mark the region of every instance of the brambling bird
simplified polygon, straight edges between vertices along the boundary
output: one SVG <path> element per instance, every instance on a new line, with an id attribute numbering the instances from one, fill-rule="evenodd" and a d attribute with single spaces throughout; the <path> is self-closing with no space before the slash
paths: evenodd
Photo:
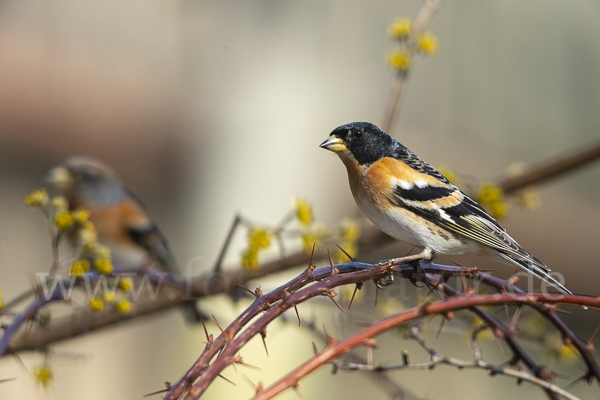
<path id="1" fill-rule="evenodd" d="M 375 125 L 367 122 L 354 122 L 337 127 L 320 146 L 338 154 L 347 169 L 351 191 L 357 205 L 378 228 L 393 238 L 424 249 L 420 256 L 429 261 L 436 255 L 472 253 L 482 257 L 514 265 L 536 276 L 565 294 L 573 294 L 549 274 L 550 269 L 541 261 L 521 247 L 479 204 L 464 193 L 438 171 Z"/>
<path id="2" fill-rule="evenodd" d="M 64 163 L 49 170 L 46 175 L 46 181 L 63 190 L 72 210 L 82 208 L 90 212 L 89 219 L 94 225 L 99 242 L 110 247 L 113 262 L 130 265 L 147 265 L 150 260 L 160 269 L 172 273 L 177 272 L 176 261 L 165 238 L 142 204 L 127 188 L 119 176 L 111 168 L 92 157 L 76 156 L 67 159 Z M 200 313 L 193 304 L 189 304 L 184 315 L 191 320 L 199 320 Z"/>
<path id="3" fill-rule="evenodd" d="M 148 256 L 158 264 L 158 268 L 172 273 L 177 271 L 175 260 L 164 237 L 139 200 L 134 197 L 114 170 L 92 157 L 75 156 L 67 159 L 63 164 L 49 170 L 46 177 L 49 183 L 64 191 L 71 210 L 82 208 L 90 212 L 89 219 L 94 225 L 100 242 L 110 247 L 114 262 L 132 265 L 142 265 L 148 262 Z"/>

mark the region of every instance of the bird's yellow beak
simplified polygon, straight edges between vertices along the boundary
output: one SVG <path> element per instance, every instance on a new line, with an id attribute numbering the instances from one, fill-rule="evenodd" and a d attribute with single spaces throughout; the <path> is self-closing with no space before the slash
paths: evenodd
<path id="1" fill-rule="evenodd" d="M 347 148 L 343 140 L 338 137 L 334 136 L 330 136 L 329 138 L 320 145 L 320 147 L 337 153 L 342 151 L 347 150 Z"/>
<path id="2" fill-rule="evenodd" d="M 64 189 L 68 189 L 72 183 L 72 179 L 68 170 L 65 167 L 59 166 L 51 169 L 46 173 L 44 177 L 47 182 L 59 188 Z"/>

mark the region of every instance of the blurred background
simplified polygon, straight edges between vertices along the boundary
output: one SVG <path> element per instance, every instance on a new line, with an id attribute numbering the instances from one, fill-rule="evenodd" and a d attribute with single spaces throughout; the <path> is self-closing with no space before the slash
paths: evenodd
<path id="1" fill-rule="evenodd" d="M 23 203 L 24 195 L 43 185 L 42 173 L 71 154 L 94 154 L 117 169 L 131 190 L 141 198 L 169 240 L 181 267 L 201 271 L 212 266 L 236 211 L 254 220 L 275 225 L 290 209 L 293 196 L 303 196 L 313 204 L 317 220 L 330 225 L 357 214 L 341 161 L 317 147 L 336 126 L 361 119 L 381 124 L 393 74 L 385 64 L 385 54 L 395 47 L 385 32 L 396 17 L 413 17 L 422 3 L 418 0 L 340 1 L 114 1 L 0 1 L 0 288 L 6 301 L 30 287 L 30 274 L 49 270 L 51 259 L 49 237 L 42 217 Z M 431 164 L 452 166 L 459 173 L 479 179 L 500 178 L 514 160 L 534 164 L 600 138 L 600 3 L 593 1 L 547 0 L 518 1 L 464 0 L 444 2 L 428 28 L 439 38 L 439 52 L 433 57 L 416 60 L 397 127 L 391 134 Z M 205 340 L 201 327 L 186 325 L 178 312 L 173 310 L 52 346 L 53 386 L 45 390 L 37 386 L 18 362 L 8 356 L 0 361 L 0 378 L 19 378 L 0 385 L 1 399 L 133 399 L 163 388 L 163 381 L 176 381 L 198 356 Z M 527 249 L 565 276 L 568 287 L 577 293 L 598 294 L 597 249 L 600 232 L 600 163 L 540 187 L 541 207 L 535 211 L 513 209 L 503 225 Z M 238 385 L 214 381 L 206 398 L 249 398 L 255 389 L 246 381 L 270 383 L 312 354 L 311 341 L 319 341 L 293 323 L 276 323 L 270 330 L 268 359 L 258 338 L 243 353 L 245 362 L 262 367 L 262 371 L 228 369 L 225 375 Z M 422 398 L 443 399 L 527 397 L 546 398 L 540 390 L 503 377 L 489 378 L 483 371 L 459 372 L 449 366 L 430 371 L 396 373 L 394 379 Z M 389 398 L 364 375 L 350 372 L 333 377 L 327 367 L 302 382 L 303 398 Z M 246 305 L 207 300 L 205 307 L 227 325 Z M 578 331 L 588 338 L 598 322 L 598 312 L 574 310 L 567 320 L 579 324 Z M 464 346 L 456 355 L 470 360 L 470 351 L 461 334 L 450 331 L 436 343 Z M 391 355 L 407 344 L 386 338 L 388 345 L 375 359 L 381 363 L 399 361 Z M 464 256 L 456 259 L 498 269 L 498 275 L 507 278 L 514 269 Z M 299 307 L 302 315 L 319 314 L 325 306 L 317 302 Z M 226 265 L 237 265 L 243 236 L 229 253 Z M 29 369 L 44 361 L 41 354 L 20 355 Z M 585 398 L 599 392 L 580 383 L 572 392 Z M 494 340 L 488 354 L 502 362 L 501 352 Z M 408 247 L 398 243 L 388 255 L 403 255 Z M 382 254 L 361 254 L 363 261 L 376 261 Z M 580 371 L 573 367 L 570 378 L 575 379 Z M 280 398 L 297 399 L 291 391 Z"/>

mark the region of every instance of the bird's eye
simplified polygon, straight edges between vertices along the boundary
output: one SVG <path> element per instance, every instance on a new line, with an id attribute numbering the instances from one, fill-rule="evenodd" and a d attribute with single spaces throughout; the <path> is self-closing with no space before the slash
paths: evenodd
<path id="1" fill-rule="evenodd" d="M 359 138 L 362 137 L 363 133 L 362 131 L 356 131 L 355 133 L 355 137 Z"/>

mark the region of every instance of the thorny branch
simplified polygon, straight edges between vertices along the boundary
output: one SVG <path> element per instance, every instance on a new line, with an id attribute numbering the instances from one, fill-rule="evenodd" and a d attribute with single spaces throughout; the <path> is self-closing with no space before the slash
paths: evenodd
<path id="1" fill-rule="evenodd" d="M 183 398 L 187 400 L 198 399 L 225 367 L 236 362 L 235 356 L 250 339 L 259 334 L 265 338 L 268 324 L 287 310 L 311 298 L 322 296 L 333 298 L 335 294 L 332 289 L 337 286 L 380 278 L 393 273 L 412 280 L 426 279 L 427 284 L 442 291 L 448 285 L 443 282 L 443 277 L 458 274 L 473 276 L 478 273 L 477 269 L 427 264 L 421 266 L 426 273 L 435 275 L 425 275 L 410 262 L 415 256 L 409 256 L 396 262 L 402 264 L 379 263 L 372 266 L 355 263 L 344 264 L 315 270 L 312 262 L 304 273 L 288 283 L 264 296 L 258 294 L 254 303 L 215 339 L 209 336 L 207 346 L 196 362 L 181 379 L 170 387 L 165 399 L 172 400 Z M 479 305 L 500 305 L 509 304 L 526 305 L 552 313 L 551 309 L 543 304 L 560 302 L 600 307 L 600 298 L 541 294 L 497 293 L 493 295 L 468 296 L 464 294 L 442 301 L 424 304 L 378 322 L 339 343 L 332 339 L 323 351 L 265 391 L 259 390 L 256 399 L 269 398 L 289 387 L 296 387 L 300 379 L 321 366 L 329 362 L 355 347 L 364 345 L 375 336 L 395 326 L 436 314 L 448 315 L 452 310 L 473 309 Z M 511 332 L 500 329 L 501 323 L 482 313 L 482 319 L 495 329 L 496 334 L 507 342 L 515 355 L 515 361 L 523 361 L 534 376 L 549 383 L 552 376 L 538 367 L 518 344 Z M 590 375 L 600 380 L 595 362 L 591 357 Z M 554 398 L 554 386 L 543 384 L 544 389 Z M 240 330 L 262 311 L 264 313 L 245 329 Z M 566 334 L 568 338 L 578 338 L 572 331 L 568 330 Z M 497 290 L 509 286 L 506 281 Z M 584 352 L 590 352 L 589 347 Z"/>
<path id="2" fill-rule="evenodd" d="M 320 352 L 315 356 L 266 389 L 258 391 L 253 400 L 260 400 L 269 399 L 289 388 L 297 387 L 300 380 L 317 369 L 356 347 L 365 345 L 375 336 L 399 325 L 420 319 L 427 316 L 447 313 L 476 306 L 514 304 L 536 307 L 541 303 L 554 303 L 583 304 L 595 307 L 600 306 L 600 299 L 586 296 L 565 296 L 558 301 L 552 296 L 545 294 L 528 294 L 524 295 L 510 294 L 496 294 L 492 295 L 462 296 L 432 303 L 427 303 L 391 316 L 375 323 L 353 335 L 339 342 L 333 340 Z M 551 387 L 544 388 L 551 391 Z M 188 397 L 192 399 L 196 397 Z"/>

